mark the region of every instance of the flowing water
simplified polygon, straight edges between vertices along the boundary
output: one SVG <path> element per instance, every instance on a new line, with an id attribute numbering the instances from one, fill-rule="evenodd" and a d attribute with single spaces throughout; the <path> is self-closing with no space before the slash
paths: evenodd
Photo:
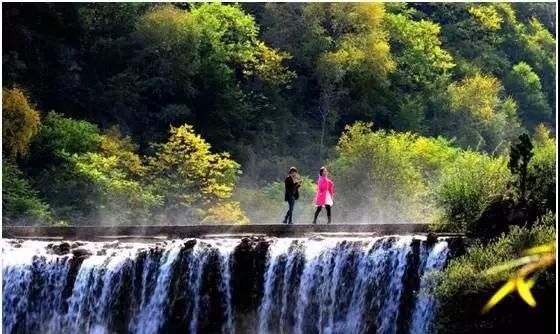
<path id="1" fill-rule="evenodd" d="M 3 300 L 2 333 L 146 333 L 202 333 L 323 334 L 350 333 L 405 334 L 434 333 L 436 302 L 433 296 L 434 279 L 432 273 L 443 268 L 448 260 L 448 242 L 442 239 L 430 245 L 422 237 L 395 236 L 389 237 L 248 238 L 198 239 L 165 241 L 156 243 L 112 242 L 61 242 L 2 240 Z"/>

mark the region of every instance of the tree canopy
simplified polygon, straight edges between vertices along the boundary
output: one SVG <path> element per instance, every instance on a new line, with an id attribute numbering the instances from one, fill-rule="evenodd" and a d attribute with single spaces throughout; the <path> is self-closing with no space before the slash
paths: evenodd
<path id="1" fill-rule="evenodd" d="M 448 220 L 465 213 L 459 225 L 466 230 L 494 199 L 519 193 L 507 184 L 518 179 L 519 172 L 506 167 L 521 133 L 535 144 L 526 166 L 525 197 L 538 216 L 549 206 L 551 154 L 550 131 L 555 127 L 555 64 L 554 8 L 544 4 L 472 3 L 437 4 L 427 3 L 255 3 L 233 4 L 205 3 L 10 3 L 3 6 L 3 144 L 5 169 L 21 182 L 10 185 L 15 196 L 27 197 L 56 221 L 149 222 L 180 221 L 219 221 L 230 215 L 241 221 L 267 216 L 256 203 L 273 211 L 281 208 L 269 204 L 289 166 L 295 165 L 312 181 L 320 165 L 331 165 L 340 185 L 340 200 L 348 209 L 358 205 L 374 208 L 361 216 L 361 210 L 342 210 L 338 213 L 348 219 L 410 220 L 443 217 Z M 497 177 L 493 184 L 464 171 L 471 170 Z M 409 207 L 410 211 L 384 210 L 385 206 L 399 207 L 396 203 Z M 356 188 L 370 197 L 354 197 Z"/>

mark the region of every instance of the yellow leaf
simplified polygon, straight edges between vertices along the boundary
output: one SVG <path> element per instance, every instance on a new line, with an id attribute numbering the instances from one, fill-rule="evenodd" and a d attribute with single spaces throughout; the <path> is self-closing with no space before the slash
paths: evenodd
<path id="1" fill-rule="evenodd" d="M 555 246 L 554 242 L 547 244 L 538 246 L 531 248 L 526 251 L 526 254 L 530 255 L 537 254 L 553 252 L 555 251 Z"/>
<path id="2" fill-rule="evenodd" d="M 536 306 L 536 302 L 532 294 L 531 293 L 529 284 L 521 277 L 520 277 L 516 279 L 517 281 L 516 286 L 517 284 L 517 290 L 520 296 L 529 306 L 534 307 Z"/>
<path id="3" fill-rule="evenodd" d="M 511 279 L 503 285 L 491 298 L 483 308 L 482 311 L 483 314 L 486 313 L 492 308 L 506 296 L 510 293 L 514 291 L 516 287 L 516 283 L 515 279 Z"/>

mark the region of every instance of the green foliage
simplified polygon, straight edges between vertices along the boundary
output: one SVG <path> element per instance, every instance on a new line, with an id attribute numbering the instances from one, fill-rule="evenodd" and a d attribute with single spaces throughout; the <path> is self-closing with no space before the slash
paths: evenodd
<path id="1" fill-rule="evenodd" d="M 535 146 L 533 149 L 533 156 L 528 165 L 527 172 L 528 205 L 534 209 L 536 215 L 541 215 L 548 211 L 556 212 L 556 161 L 557 157 L 556 150 L 556 144 L 554 139 L 549 137 L 548 130 L 541 125 L 539 128 L 541 133 L 540 138 L 535 141 Z"/>
<path id="2" fill-rule="evenodd" d="M 364 80 L 377 77 L 377 80 L 383 80 L 393 70 L 394 66 L 389 50 L 387 35 L 382 26 L 382 21 L 385 14 L 383 5 L 374 3 L 350 4 L 335 3 L 326 5 L 313 4 L 306 8 L 310 15 L 318 15 L 313 22 L 317 25 L 313 30 L 320 32 L 317 37 L 327 41 L 329 48 L 319 57 L 319 71 L 317 75 L 321 81 L 329 81 L 335 83 L 344 79 L 344 76 L 348 74 L 355 78 Z M 330 14 L 332 20 L 328 26 L 319 20 Z"/>
<path id="3" fill-rule="evenodd" d="M 40 126 L 40 120 L 39 113 L 30 106 L 28 100 L 23 91 L 17 88 L 8 89 L 2 89 L 2 147 L 5 153 L 13 158 L 27 154 L 32 137 L 36 134 Z"/>
<path id="4" fill-rule="evenodd" d="M 497 12 L 495 6 L 481 5 L 479 6 L 473 6 L 468 9 L 469 13 L 477 19 L 482 25 L 485 29 L 490 30 L 501 30 L 501 24 L 503 20 Z"/>
<path id="5" fill-rule="evenodd" d="M 95 151 L 102 141 L 102 137 L 97 126 L 89 122 L 72 119 L 52 111 L 47 114 L 44 120 L 40 130 L 35 139 L 32 146 L 33 154 L 39 156 L 44 159 L 47 158 L 56 159 L 54 158 L 68 159 L 71 155 Z"/>
<path id="6" fill-rule="evenodd" d="M 445 48 L 451 52 L 457 64 L 455 76 L 459 78 L 471 76 L 482 71 L 491 74 L 506 84 L 506 94 L 520 96 L 519 92 L 510 91 L 507 82 L 512 70 L 513 65 L 523 62 L 529 65 L 540 80 L 546 101 L 549 106 L 554 105 L 555 85 L 554 81 L 555 65 L 555 54 L 553 50 L 556 43 L 554 36 L 546 29 L 538 18 L 528 13 L 533 12 L 550 24 L 550 14 L 554 15 L 555 10 L 551 9 L 553 13 L 542 13 L 547 4 L 510 4 L 504 3 L 482 4 L 468 3 L 470 4 L 453 4 L 443 5 L 437 4 L 415 5 L 428 18 L 440 24 Z M 525 118 L 527 124 L 535 124 L 540 121 Z M 521 107 L 522 112 L 532 112 Z M 534 87 L 528 90 L 535 92 Z M 522 18 L 522 22 L 517 18 Z"/>
<path id="7" fill-rule="evenodd" d="M 514 296 L 509 296 L 486 316 L 482 317 L 479 312 L 481 308 L 503 282 L 509 278 L 512 270 L 500 272 L 493 275 L 486 275 L 484 271 L 504 262 L 520 257 L 526 249 L 552 241 L 556 239 L 555 220 L 555 215 L 549 214 L 542 218 L 540 222 L 532 227 L 512 227 L 509 232 L 488 245 L 477 245 L 470 247 L 465 255 L 451 261 L 447 269 L 441 275 L 441 282 L 437 289 L 439 299 L 438 324 L 438 333 L 491 333 L 516 331 L 528 324 L 542 323 L 554 314 L 555 281 L 553 272 L 547 272 L 543 279 L 539 280 L 534 289 L 535 297 L 539 302 L 540 312 L 529 312 L 526 306 Z M 550 306 L 553 310 L 547 311 Z"/>
<path id="8" fill-rule="evenodd" d="M 529 2 L 527 3 L 511 3 L 512 7 L 516 10 L 516 15 L 521 22 L 526 23 L 536 18 L 551 34 L 555 32 L 556 14 L 556 8 L 555 4 L 551 3 L 545 3 Z"/>
<path id="9" fill-rule="evenodd" d="M 178 128 L 171 128 L 169 140 L 165 144 L 157 145 L 156 155 L 148 159 L 148 171 L 146 176 L 155 194 L 163 197 L 165 209 L 174 212 L 190 212 L 188 218 L 194 219 L 202 213 L 198 210 L 204 210 L 216 203 L 228 200 L 231 196 L 235 184 L 240 173 L 239 164 L 229 158 L 229 153 L 211 153 L 211 146 L 201 136 L 196 134 L 191 125 L 184 125 Z"/>
<path id="10" fill-rule="evenodd" d="M 118 81 L 129 81 L 131 76 L 138 77 L 135 89 L 143 96 L 149 97 L 148 105 L 162 106 L 163 114 L 158 109 L 147 111 L 162 115 L 156 117 L 157 122 L 151 126 L 160 138 L 162 133 L 170 124 L 176 126 L 188 122 L 207 129 L 206 137 L 224 144 L 245 132 L 245 123 L 251 121 L 252 104 L 265 97 L 260 87 L 272 87 L 286 85 L 294 75 L 281 64 L 289 55 L 272 49 L 258 39 L 258 27 L 252 17 L 246 14 L 236 5 L 211 4 L 191 5 L 189 11 L 169 5 L 158 6 L 139 18 L 136 31 L 134 35 L 141 47 L 138 58 L 134 59 L 128 75 Z M 181 112 L 170 113 L 170 105 L 182 106 Z"/>
<path id="11" fill-rule="evenodd" d="M 339 220 L 351 222 L 364 221 L 371 223 L 376 222 L 414 222 L 427 218 L 422 216 L 427 188 L 427 184 L 415 162 L 422 158 L 414 152 L 414 147 L 417 137 L 409 133 L 399 133 L 380 131 L 371 131 L 371 124 L 358 123 L 347 128 L 341 137 L 337 146 L 339 157 L 330 164 L 335 182 L 336 204 L 340 216 Z"/>
<path id="12" fill-rule="evenodd" d="M 219 63 L 232 63 L 243 68 L 243 73 L 247 75 L 257 75 L 269 83 L 280 84 L 289 82 L 291 75 L 280 65 L 286 56 L 285 52 L 278 54 L 257 39 L 259 29 L 252 16 L 246 14 L 237 6 L 226 6 L 215 4 L 205 4 L 194 7 L 191 11 L 194 23 L 201 31 L 201 40 L 203 44 L 203 50 L 208 50 L 210 59 Z"/>
<path id="13" fill-rule="evenodd" d="M 74 156 L 97 151 L 103 138 L 97 126 L 85 121 L 81 121 L 65 117 L 55 112 L 49 112 L 46 116 L 39 132 L 31 144 L 31 154 L 24 164 L 26 172 L 32 180 L 37 189 L 51 206 L 55 219 L 59 219 L 78 221 L 90 216 L 95 213 L 96 204 L 99 199 L 93 185 L 89 181 L 76 171 L 71 161 Z"/>
<path id="14" fill-rule="evenodd" d="M 545 122 L 549 120 L 551 115 L 551 110 L 547 103 L 545 96 L 542 91 L 541 83 L 539 77 L 527 63 L 521 62 L 513 67 L 505 82 L 507 89 L 512 95 L 518 103 L 521 117 L 528 128 L 531 129 L 539 122 Z"/>
<path id="15" fill-rule="evenodd" d="M 437 80 L 441 77 L 445 75 L 455 66 L 451 54 L 441 47 L 440 32 L 440 26 L 436 23 L 425 20 L 415 21 L 403 14 L 388 14 L 385 18 L 390 35 L 392 50 L 397 56 L 397 69 L 395 73 L 395 82 L 400 86 L 408 90 L 416 90 Z"/>
<path id="16" fill-rule="evenodd" d="M 424 178 L 432 185 L 440 179 L 443 168 L 454 163 L 457 158 L 464 153 L 458 148 L 454 147 L 450 141 L 442 137 L 435 138 L 416 136 L 411 147 L 414 166 L 421 172 Z"/>
<path id="17" fill-rule="evenodd" d="M 13 223 L 22 224 L 48 223 L 50 220 L 49 206 L 40 199 L 37 192 L 33 189 L 27 180 L 23 176 L 21 172 L 14 163 L 3 159 L 2 162 L 2 206 L 3 224 L 9 224 Z"/>
<path id="18" fill-rule="evenodd" d="M 442 171 L 442 175 L 435 189 L 435 199 L 442 212 L 441 223 L 444 229 L 460 232 L 471 232 L 474 224 L 488 204 L 494 200 L 507 196 L 511 191 L 509 187 L 512 177 L 507 165 L 507 160 L 501 157 L 494 158 L 484 154 L 466 151 L 451 164 L 447 165 Z"/>
<path id="19" fill-rule="evenodd" d="M 517 107 L 514 101 L 508 98 L 502 98 L 503 87 L 497 79 L 491 76 L 477 74 L 458 83 L 451 84 L 448 89 L 450 101 L 450 111 L 448 128 L 443 131 L 450 137 L 455 137 L 458 144 L 464 147 L 493 153 L 502 151 L 509 146 L 509 142 L 518 135 L 520 127 L 517 115 Z M 456 124 L 463 124 L 458 131 Z"/>
<path id="20" fill-rule="evenodd" d="M 141 163 L 140 159 L 134 152 L 130 142 L 130 138 L 120 138 L 116 133 L 110 133 L 103 138 L 98 152 L 88 152 L 81 154 L 75 154 L 71 157 L 70 162 L 75 175 L 84 181 L 89 183 L 95 192 L 93 196 L 97 199 L 94 203 L 100 223 L 118 224 L 133 221 L 140 223 L 149 219 L 153 210 L 162 205 L 162 198 L 150 192 L 141 182 L 145 172 L 145 168 Z"/>
<path id="21" fill-rule="evenodd" d="M 474 177 L 448 176 L 457 159 L 470 154 L 481 160 L 492 158 L 451 147 L 455 145 L 496 156 L 509 154 L 510 143 L 522 132 L 532 132 L 537 123 L 554 124 L 556 53 L 554 30 L 555 8 L 549 4 L 466 3 L 276 3 L 235 5 L 214 3 L 182 4 L 126 3 L 24 4 L 13 3 L 3 6 L 4 29 L 3 68 L 5 87 L 25 87 L 37 107 L 30 105 L 22 92 L 3 90 L 3 149 L 24 174 L 20 175 L 49 203 L 54 219 L 72 223 L 86 219 L 108 221 L 114 208 L 124 206 L 118 221 L 123 222 L 137 216 L 150 221 L 180 220 L 187 209 L 195 220 L 222 221 L 231 213 L 233 220 L 246 221 L 239 209 L 247 210 L 252 221 L 264 221 L 267 216 L 282 216 L 285 206 L 268 187 L 292 165 L 309 172 L 332 159 L 337 185 L 337 214 L 348 219 L 361 219 L 363 207 L 373 207 L 372 216 L 417 221 L 409 212 L 393 209 L 401 204 L 428 221 L 440 183 L 453 178 L 478 189 Z M 531 217 L 554 208 L 554 148 L 540 128 L 527 170 L 527 202 Z M 177 146 L 164 154 L 169 126 L 177 128 L 191 123 L 217 151 L 231 153 L 215 161 L 230 161 L 216 168 L 229 176 L 209 177 L 213 186 L 206 187 L 198 168 L 212 169 L 214 162 L 194 164 L 191 170 L 183 166 L 185 151 Z M 345 127 L 358 121 L 373 121 L 380 131 L 356 131 L 357 142 L 334 148 Z M 482 207 L 487 200 L 458 207 L 457 212 L 449 216 L 449 206 L 442 207 L 444 220 L 459 216 L 471 222 Z M 239 206 L 229 198 L 238 179 L 239 164 L 244 168 Z M 311 208 L 303 198 L 298 204 L 303 221 Z M 41 117 L 41 127 L 36 110 L 57 110 Z M 116 125 L 126 136 L 107 130 Z M 361 192 L 372 195 L 373 201 L 356 195 Z M 452 191 L 449 197 L 464 198 Z M 345 207 L 356 209 L 354 217 Z"/>
<path id="22" fill-rule="evenodd" d="M 512 191 L 510 187 L 512 176 L 507 167 L 507 160 L 501 156 L 496 158 L 477 152 L 460 150 L 451 146 L 450 142 L 442 138 L 429 138 L 406 133 L 371 131 L 371 125 L 358 123 L 346 129 L 341 137 L 337 148 L 339 156 L 330 163 L 336 185 L 336 201 L 342 221 L 379 221 L 438 222 L 437 228 L 471 233 L 474 224 L 479 216 L 489 203 L 496 199 L 509 196 Z"/>

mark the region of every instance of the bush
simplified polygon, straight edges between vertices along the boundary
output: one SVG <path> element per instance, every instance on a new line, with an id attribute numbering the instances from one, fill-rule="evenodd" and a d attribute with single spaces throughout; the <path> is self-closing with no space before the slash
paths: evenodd
<path id="1" fill-rule="evenodd" d="M 337 146 L 339 157 L 330 164 L 335 185 L 335 206 L 341 209 L 333 211 L 342 221 L 355 222 L 429 222 L 434 211 L 432 200 L 429 195 L 429 188 L 440 176 L 441 170 L 455 159 L 461 151 L 450 146 L 449 142 L 441 138 L 436 139 L 417 136 L 409 133 L 386 132 L 382 130 L 372 132 L 371 124 L 358 123 L 348 127 L 341 137 Z"/>
<path id="2" fill-rule="evenodd" d="M 527 176 L 528 205 L 531 211 L 530 215 L 534 216 L 541 215 L 548 210 L 556 212 L 556 144 L 554 139 L 550 138 L 547 132 L 539 137 L 535 142 L 535 146 L 533 150 L 533 156 L 528 165 Z M 539 131 L 546 131 L 542 126 Z"/>
<path id="3" fill-rule="evenodd" d="M 48 223 L 50 219 L 49 207 L 38 197 L 38 193 L 33 189 L 27 180 L 23 178 L 22 174 L 15 165 L 11 161 L 2 160 L 2 206 L 3 222 L 8 224 L 13 221 L 19 224 L 23 223 L 25 224 Z"/>
<path id="4" fill-rule="evenodd" d="M 512 177 L 507 165 L 506 159 L 501 157 L 495 158 L 479 153 L 466 151 L 458 159 L 444 168 L 439 183 L 435 189 L 436 202 L 442 210 L 442 215 L 439 221 L 441 227 L 449 231 L 466 232 L 472 232 L 473 226 L 487 205 L 497 199 L 507 197 L 510 192 Z"/>
<path id="5" fill-rule="evenodd" d="M 512 271 L 505 271 L 491 276 L 483 273 L 485 270 L 507 261 L 520 257 L 526 249 L 552 241 L 556 239 L 555 215 L 548 214 L 532 227 L 512 227 L 510 231 L 486 246 L 482 245 L 475 245 L 469 248 L 465 255 L 451 261 L 446 270 L 439 273 L 440 284 L 437 289 L 439 303 L 438 312 L 438 333 L 442 334 L 451 333 L 457 334 L 466 333 L 525 333 L 534 330 L 535 323 L 543 333 L 553 333 L 555 313 L 555 278 L 553 269 L 542 274 L 533 290 L 538 305 L 536 309 L 531 309 L 515 294 L 509 295 L 484 317 L 480 315 L 482 307 L 509 277 Z"/>

